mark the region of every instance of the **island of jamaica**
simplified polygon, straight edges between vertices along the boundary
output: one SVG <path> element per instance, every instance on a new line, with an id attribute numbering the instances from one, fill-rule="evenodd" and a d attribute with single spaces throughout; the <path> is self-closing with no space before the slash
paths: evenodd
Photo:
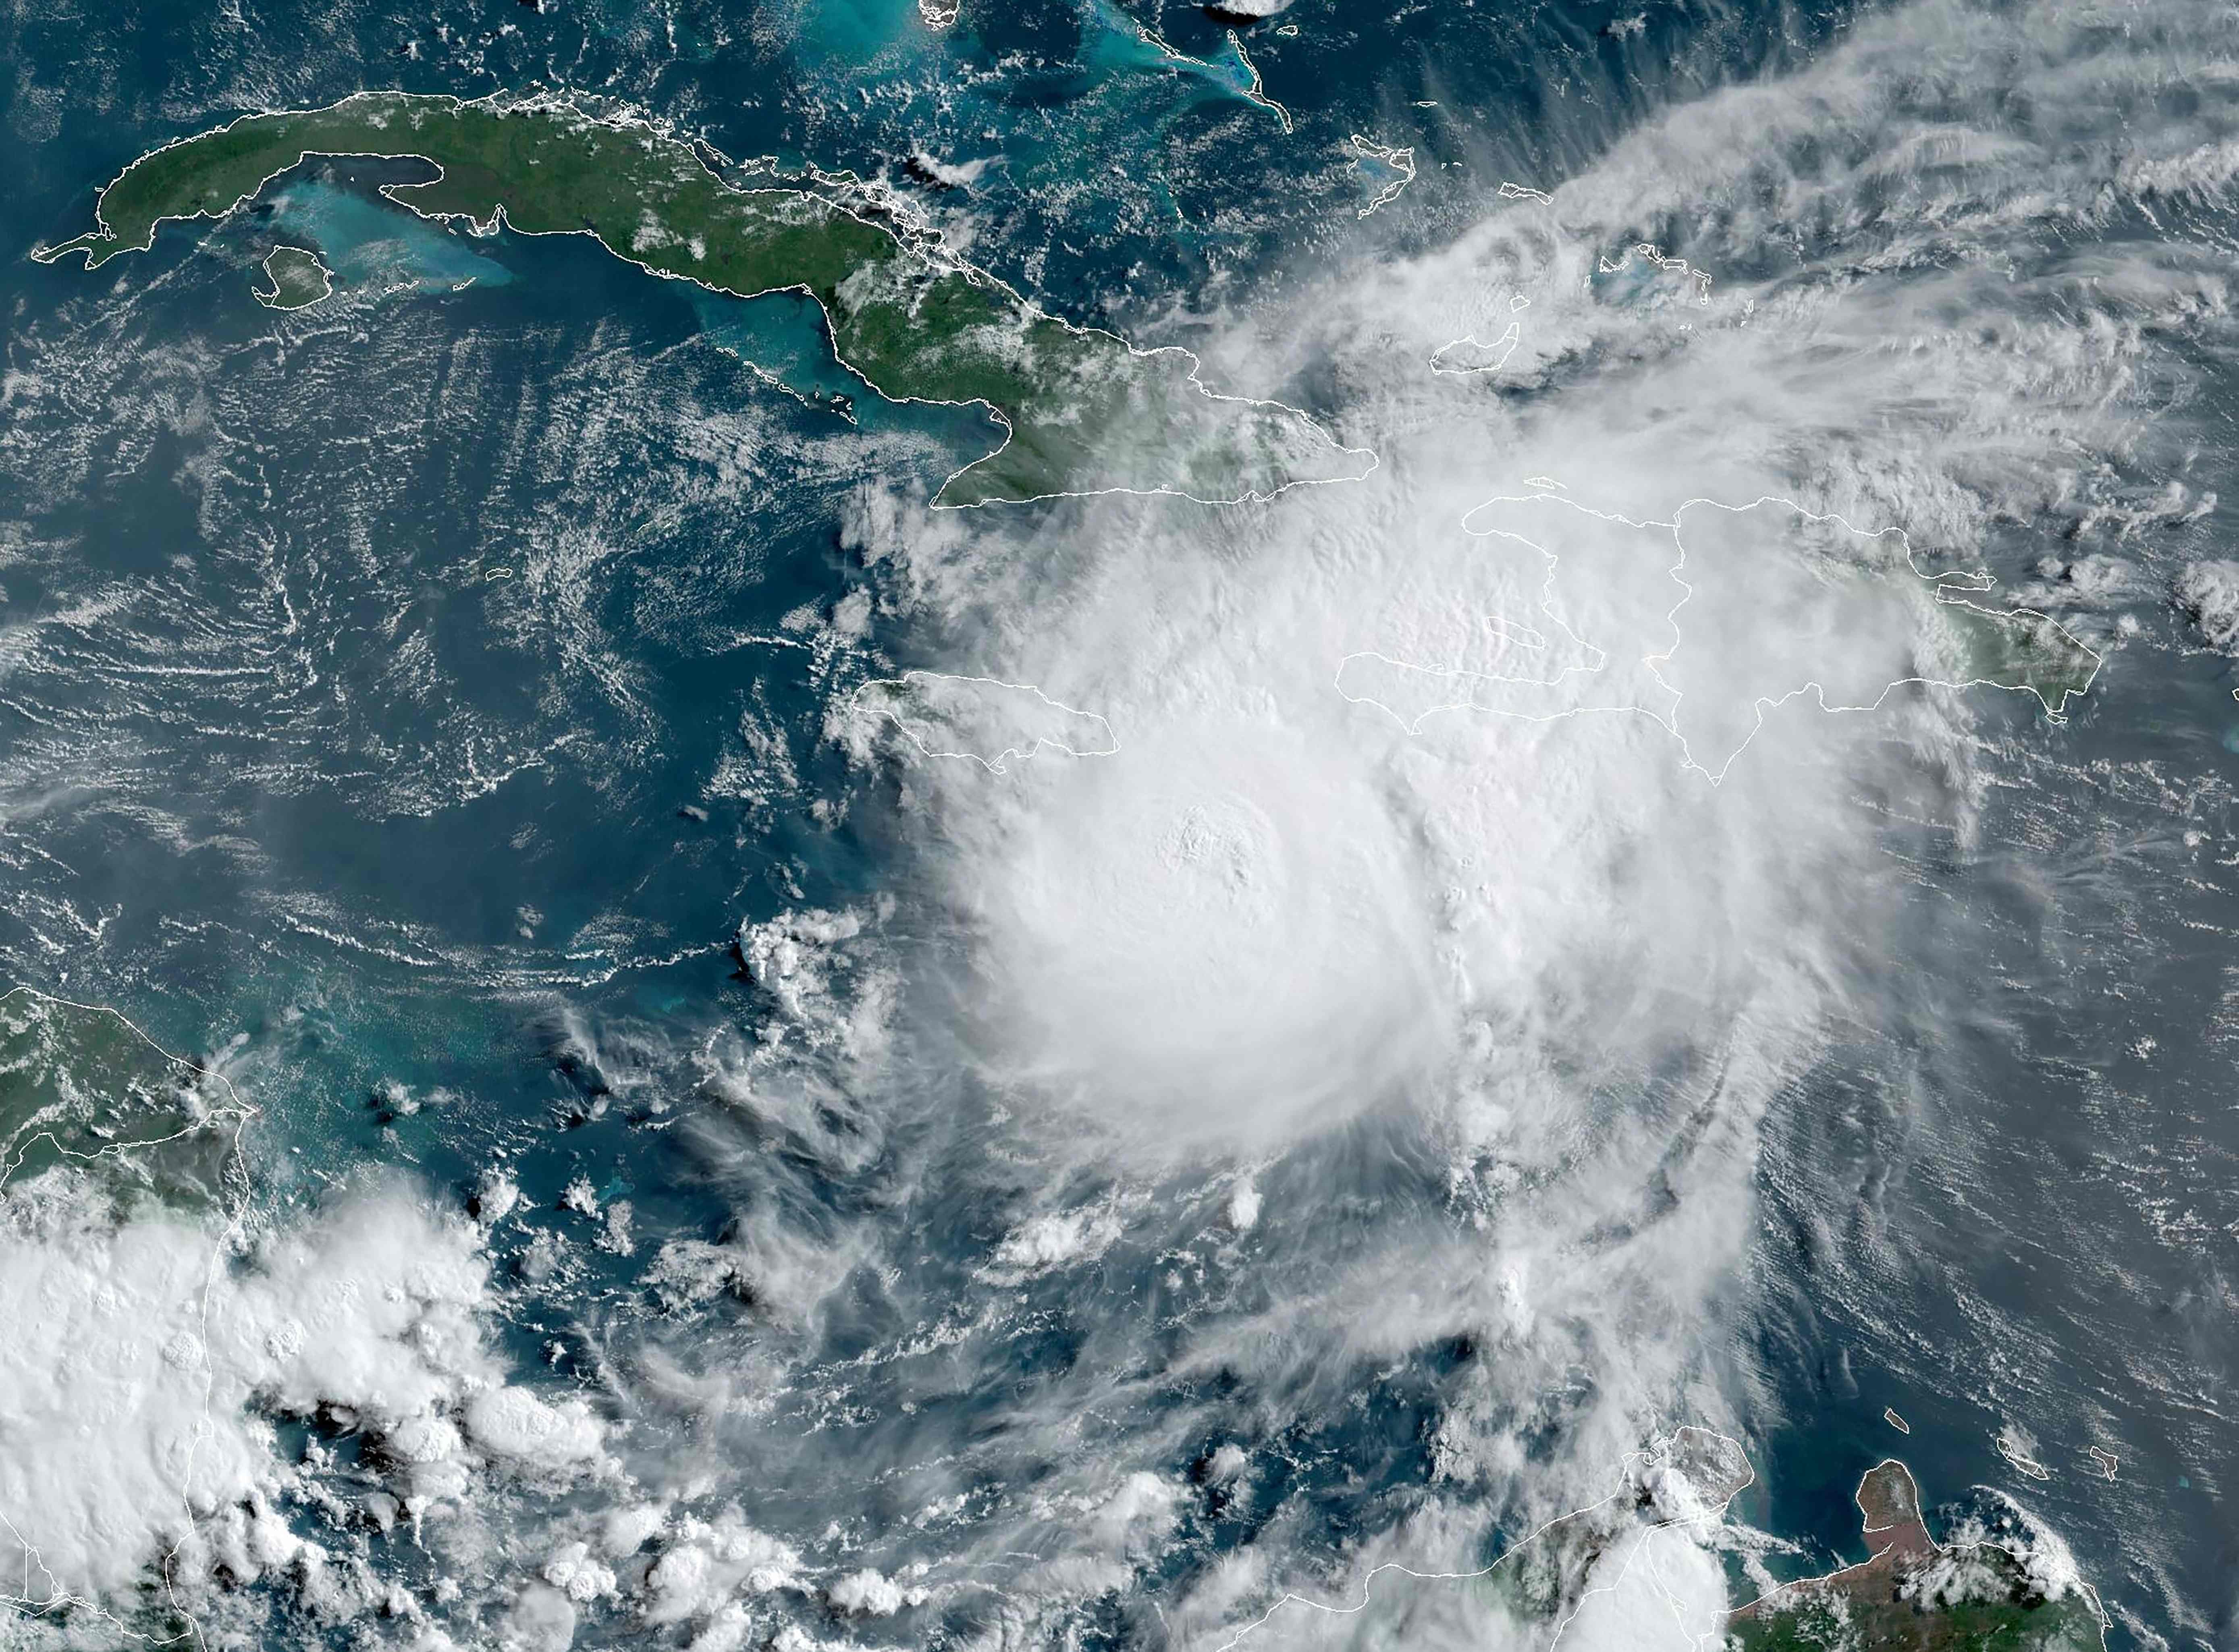
<path id="1" fill-rule="evenodd" d="M 994 277 L 953 257 L 927 237 L 907 239 L 808 182 L 737 188 L 716 176 L 696 145 L 635 122 L 601 117 L 561 99 L 504 100 L 370 92 L 318 109 L 251 114 L 143 156 L 99 194 L 96 230 L 33 255 L 44 262 L 78 253 L 90 270 L 123 253 L 149 250 L 163 222 L 225 216 L 305 159 L 322 156 L 425 161 L 436 173 L 429 181 L 385 185 L 383 195 L 422 215 L 482 233 L 585 234 L 647 271 L 746 298 L 786 289 L 812 295 L 822 308 L 837 358 L 878 393 L 894 401 L 983 405 L 1004 429 L 1000 447 L 949 477 L 935 502 L 953 507 L 1111 491 L 1177 494 L 1213 504 L 1264 499 L 1297 483 L 1357 479 L 1374 466 L 1372 454 L 1343 447 L 1304 414 L 1280 403 L 1216 395 L 1197 380 L 1195 358 L 1179 348 L 1138 350 L 1117 335 L 1053 318 Z"/>

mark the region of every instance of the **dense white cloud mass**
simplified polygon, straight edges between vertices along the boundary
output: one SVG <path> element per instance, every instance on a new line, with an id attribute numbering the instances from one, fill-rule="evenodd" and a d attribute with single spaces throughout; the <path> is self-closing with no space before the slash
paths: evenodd
<path id="1" fill-rule="evenodd" d="M 1054 703 L 1032 686 L 913 671 L 897 679 L 867 682 L 857 693 L 854 708 L 867 718 L 887 720 L 924 755 L 976 762 L 993 772 L 1045 753 L 1074 757 L 1106 755 L 1115 749 L 1111 731 L 1101 718 Z"/>
<path id="2" fill-rule="evenodd" d="M 734 932 L 743 1023 L 638 1060 L 563 1017 L 564 1057 L 657 1128 L 724 1218 L 703 1223 L 574 1169 L 558 1214 L 508 1165 L 469 1166 L 473 1224 L 391 1188 L 273 1222 L 245 1251 L 186 1217 L 94 1216 L 65 1179 L 10 1193 L 0 1242 L 0 1497 L 35 1602 L 130 1597 L 160 1564 L 190 1603 L 258 1578 L 372 1612 L 389 1580 L 302 1535 L 278 1423 L 310 1418 L 369 1442 L 358 1529 L 469 1532 L 464 1602 L 426 1588 L 399 1609 L 400 1636 L 541 1649 L 641 1633 L 707 1649 L 933 1640 L 996 1648 L 1063 1644 L 1090 1613 L 1146 1645 L 1407 1647 L 1621 1649 L 1700 1645 L 1724 1604 L 1723 1576 L 1681 1486 L 1644 1483 L 1594 1546 L 1546 1548 L 1541 1616 L 1462 1589 L 1393 1596 L 1397 1567 L 1474 1571 L 1485 1547 L 1606 1495 L 1609 1465 L 1675 1422 L 1735 1410 L 1728 1312 L 1755 1233 L 1760 1125 L 1828 1048 L 1883 1012 L 1890 935 L 1930 853 L 1969 836 L 1990 751 L 2047 726 L 2027 699 L 1967 690 L 1928 577 L 1970 567 L 1992 526 L 2082 497 L 2127 533 L 2196 511 L 2183 490 L 2125 491 L 2149 341 L 2227 305 L 2222 261 L 2181 240 L 2096 250 L 2083 270 L 2043 249 L 2130 201 L 2231 193 L 2229 150 L 2154 91 L 2181 4 L 2125 33 L 2067 10 L 1921 3 L 1868 19 L 1793 79 L 1719 91 L 1653 124 L 1541 198 L 1501 195 L 1453 245 L 1330 275 L 1206 342 L 1209 378 L 1314 381 L 1373 474 L 1226 510 L 1173 499 L 1086 498 L 1028 513 L 932 511 L 899 483 L 860 491 L 846 533 L 872 577 L 814 642 L 829 735 L 859 766 L 847 817 L 904 863 L 882 896 L 788 892 Z M 517 1251 L 522 1294 L 565 1304 L 596 1403 L 512 1372 L 494 1350 L 498 1231 L 550 1217 Z M 2084 561 L 2042 574 L 2087 640 L 2140 587 Z M 496 1487 L 598 1487 L 598 1507 L 513 1509 L 470 1530 Z M 2229 564 L 2179 588 L 2219 647 L 2239 614 Z M 1288 1591 L 1350 1601 L 1374 1577 L 1380 1617 L 1271 1608 Z M 563 1220 L 620 1285 L 575 1293 Z M 1515 329 L 1467 372 L 1432 370 L 1446 345 Z M 1627 252 L 1654 236 L 1691 263 Z"/>
<path id="3" fill-rule="evenodd" d="M 1306 1405 L 1343 1402 L 1307 1370 L 1364 1371 L 1458 1337 L 1473 1350 L 1437 1431 L 1437 1483 L 1522 1509 L 1555 1508 L 1676 1408 L 1717 1416 L 1721 1317 L 1751 1241 L 1758 1125 L 1836 1036 L 1881 1013 L 1886 948 L 1924 841 L 1968 839 L 1986 747 L 2056 734 L 2034 700 L 1932 686 L 1977 673 L 1933 581 L 1999 613 L 2007 594 L 1970 573 L 1991 528 L 2090 487 L 2123 496 L 2092 456 L 2129 442 L 2148 317 L 2179 327 L 2216 285 L 2189 248 L 2131 247 L 2096 255 L 2121 299 L 2063 312 L 2071 274 L 2033 252 L 2041 232 L 2100 213 L 2101 180 L 2196 135 L 2105 120 L 2085 155 L 2058 133 L 1970 135 L 1956 123 L 1971 76 L 1991 75 L 2051 106 L 2084 61 L 2101 116 L 2143 97 L 2149 55 L 2049 10 L 1992 15 L 1933 3 L 1874 20 L 1794 81 L 1720 92 L 1660 122 L 1539 202 L 1510 201 L 1452 247 L 1337 281 L 1226 351 L 1228 370 L 1328 367 L 1351 440 L 1383 460 L 1367 480 L 1232 511 L 1098 499 L 1032 523 L 920 512 L 894 494 L 864 500 L 852 539 L 887 575 L 891 608 L 942 640 L 926 664 L 1021 683 L 1109 723 L 1115 753 L 995 774 L 899 753 L 910 824 L 972 972 L 954 993 L 960 1036 L 980 1078 L 1043 1130 L 1063 1175 L 1153 1181 L 1183 1166 L 1244 1171 L 1345 1139 L 1435 1141 L 1450 1197 L 1443 1218 L 1361 1247 L 1245 1322 L 1193 1329 L 1174 1363 L 1191 1378 L 1241 1371 Z M 1611 1590 L 1578 1632 L 1635 1645 L 1651 1606 L 1686 1645 L 1718 1609 L 1717 1568 L 1657 1540 L 1636 1557 L 1671 1582 L 1651 1598 Z M 1011 1281 L 1101 1256 L 1125 1211 L 1048 1198 L 1002 1236 L 986 1277 Z M 1218 1627 L 1285 1569 L 1283 1523 L 1203 1577 L 1199 1622 Z M 1513 320 L 1518 345 L 1497 369 L 1433 373 L 1447 341 L 1498 337 Z M 1425 1521 L 1404 1553 L 1466 1555 L 1469 1533 Z M 1674 244 L 1693 268 L 1622 253 L 1644 235 Z M 1545 539 L 1591 521 L 1566 570 Z M 2140 526 L 2189 501 L 2133 500 Z M 2080 596 L 2079 636 L 2108 640 Z"/>
<path id="4" fill-rule="evenodd" d="M 1562 1644 L 1573 1652 L 1694 1652 L 1719 1642 L 1729 1602 L 1717 1557 L 1684 1532 L 1658 1527 L 1631 1535 L 1596 1562 L 1577 1613 L 1567 1625 Z"/>
<path id="5" fill-rule="evenodd" d="M 1392 1555 L 1370 1556 L 1354 1588 L 1331 1596 L 1286 1594 L 1259 1616 L 1187 1641 L 1222 1648 L 1399 1649 L 1424 1646 L 1516 1649 L 1558 1646 L 1574 1652 L 1700 1652 L 1722 1638 L 1727 1601 L 1719 1552 L 1734 1545 L 1724 1522 L 1727 1504 L 1750 1476 L 1737 1442 L 1691 1427 L 1661 1436 L 1624 1461 L 1596 1501 L 1548 1519 L 1488 1562 L 1427 1572 Z M 1418 1550 L 1432 1534 L 1419 1522 L 1409 1545 Z"/>
<path id="6" fill-rule="evenodd" d="M 1000 859 L 1003 872 L 974 891 L 977 914 L 1002 952 L 991 976 L 993 1014 L 1007 1021 L 1023 1081 L 1076 1095 L 1088 1106 L 1126 1116 L 1123 1127 L 1251 1135 L 1270 1122 L 1309 1118 L 1371 1098 L 1406 1060 L 1434 989 L 1433 964 L 1407 945 L 1422 899 L 1368 777 L 1317 748 L 1318 731 L 1291 726 L 1226 684 L 1213 703 L 1182 707 L 1171 723 L 1134 719 L 1138 738 L 1111 760 L 1060 769 L 982 851 Z"/>
<path id="7" fill-rule="evenodd" d="M 2228 654 L 2239 650 L 2239 563 L 2220 561 L 2194 562 L 2183 572 L 2176 584 L 2176 596 L 2189 612 L 2202 637 L 2209 645 Z"/>
<path id="8" fill-rule="evenodd" d="M 297 1534 L 279 1505 L 296 1488 L 296 1467 L 277 1451 L 274 1419 L 324 1417 L 376 1442 L 391 1517 L 415 1524 L 455 1513 L 496 1476 L 566 1480 L 601 1468 L 605 1428 L 578 1399 L 555 1404 L 514 1384 L 488 1347 L 482 1317 L 490 1304 L 488 1271 L 476 1229 L 397 1191 L 348 1197 L 307 1224 L 269 1234 L 237 1256 L 230 1231 L 159 1213 L 116 1221 L 68 1170 L 12 1188 L 0 1211 L 0 1318 L 12 1328 L 0 1358 L 6 1452 L 0 1454 L 0 1506 L 9 1549 L 20 1554 L 25 1604 L 43 1611 L 70 1601 L 123 1602 L 159 1562 L 175 1600 L 190 1609 L 214 1585 L 243 1586 L 270 1573 L 306 1591 L 377 1592 L 362 1575 L 329 1580 L 327 1551 Z"/>
<path id="9" fill-rule="evenodd" d="M 1540 627 L 1536 577 L 1486 552 L 1459 519 L 1503 478 L 1468 444 L 1311 501 L 1286 498 L 1247 521 L 1088 510 L 1061 598 L 987 616 L 1009 646 L 1000 665 L 1111 720 L 1117 754 L 1004 776 L 924 769 L 933 866 L 971 938 L 968 1034 L 989 1081 L 1076 1144 L 1064 1157 L 1139 1168 L 1286 1152 L 1347 1119 L 1412 1118 L 1445 1155 L 1451 1226 L 1414 1233 L 1188 1352 L 1192 1370 L 1266 1362 L 1303 1325 L 1332 1370 L 1399 1357 L 1444 1336 L 1484 1338 L 1488 1354 L 1439 1431 L 1441 1473 L 1458 1485 L 1497 1483 L 1524 1467 L 1511 1429 L 1570 1384 L 1591 1397 L 1528 1502 L 1574 1495 L 1682 1392 L 1719 1290 L 1748 1243 L 1755 1121 L 1818 1050 L 1822 1020 L 1844 1005 L 1855 935 L 1877 926 L 1892 893 L 1855 789 L 1922 785 L 1911 750 L 1884 744 L 1893 728 L 1945 750 L 1948 707 L 1917 698 L 1875 722 L 1784 710 L 1717 786 L 1649 716 L 1441 714 L 1409 729 L 1339 691 L 1339 662 L 1365 647 L 1465 660 L 1498 645 L 1485 616 Z M 1097 1242 L 1097 1212 L 1042 1215 L 1004 1240 L 995 1263 L 1010 1277 Z M 971 577 L 983 583 L 1053 547 L 980 540 Z M 1908 657 L 1909 637 L 1867 633 L 1849 642 L 1870 669 Z"/>

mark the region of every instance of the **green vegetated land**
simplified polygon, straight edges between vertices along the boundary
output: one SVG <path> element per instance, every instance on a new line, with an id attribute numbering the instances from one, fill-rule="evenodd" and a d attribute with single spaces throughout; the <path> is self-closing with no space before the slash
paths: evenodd
<path id="1" fill-rule="evenodd" d="M 300 248 L 283 245 L 276 247 L 262 266 L 273 286 L 272 293 L 256 292 L 258 301 L 271 309 L 287 310 L 305 309 L 322 302 L 332 291 L 331 275 L 314 252 Z"/>
<path id="2" fill-rule="evenodd" d="M 2027 609 L 1997 610 L 1982 607 L 1947 587 L 1937 588 L 1939 612 L 1959 634 L 1964 653 L 1962 669 L 1971 680 L 2034 691 L 2054 717 L 2063 715 L 2068 695 L 2086 692 L 2101 663 L 2100 657 L 2050 616 Z"/>
<path id="3" fill-rule="evenodd" d="M 425 159 L 442 169 L 435 181 L 387 186 L 389 196 L 425 215 L 529 233 L 588 233 L 611 251 L 655 272 L 745 297 L 786 288 L 808 291 L 823 307 L 838 355 L 881 393 L 896 400 L 986 404 L 1010 428 L 1008 442 L 948 481 L 940 502 L 969 504 L 1116 488 L 1180 493 L 1213 502 L 1266 495 L 1297 481 L 1359 476 L 1372 463 L 1287 407 L 1210 396 L 1193 381 L 1193 362 L 1183 351 L 1135 352 L 1116 336 L 1048 317 L 994 278 L 858 216 L 813 187 L 732 188 L 713 173 L 693 145 L 641 124 L 599 118 L 567 103 L 463 102 L 443 96 L 366 92 L 321 109 L 251 115 L 142 156 L 100 194 L 96 231 L 37 254 L 44 261 L 79 253 L 90 269 L 123 253 L 146 250 L 165 219 L 222 216 L 310 155 Z"/>
<path id="4" fill-rule="evenodd" d="M 1930 1536 L 1920 1515 L 1917 1488 L 1907 1469 L 1890 1460 L 1868 1473 L 1858 1491 L 1870 1559 L 1844 1570 L 1786 1586 L 1732 1615 L 1725 1644 L 1735 1652 L 2103 1652 L 2103 1637 L 2097 1611 L 2081 1591 L 2046 1596 L 2012 1555 L 1993 1545 L 1940 1545 Z"/>
<path id="5" fill-rule="evenodd" d="M 149 1201 L 176 1209 L 201 1209 L 218 1204 L 235 1163 L 235 1132 L 244 1111 L 230 1092 L 190 1063 L 167 1055 L 113 1011 L 61 1002 L 19 989 L 0 996 L 0 1198 L 54 1170 L 69 1169 L 90 1175 L 111 1201 L 126 1209 Z"/>

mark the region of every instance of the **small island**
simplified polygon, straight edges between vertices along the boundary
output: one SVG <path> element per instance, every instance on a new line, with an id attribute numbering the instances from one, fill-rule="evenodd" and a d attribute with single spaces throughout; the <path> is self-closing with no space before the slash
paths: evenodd
<path id="1" fill-rule="evenodd" d="M 278 310 L 306 309 L 323 301 L 332 292 L 332 275 L 313 250 L 282 244 L 276 247 L 261 266 L 273 290 L 254 289 L 254 296 L 268 308 Z"/>
<path id="2" fill-rule="evenodd" d="M 1264 499 L 1299 483 L 1356 479 L 1374 467 L 1374 455 L 1343 447 L 1300 411 L 1279 403 L 1216 395 L 1198 381 L 1196 358 L 1180 348 L 1139 350 L 1113 334 L 1060 321 L 880 205 L 852 179 L 813 176 L 746 187 L 721 177 L 708 148 L 644 123 L 596 115 L 564 98 L 462 100 L 448 96 L 367 91 L 322 109 L 252 114 L 143 155 L 99 194 L 94 230 L 32 255 L 43 262 L 76 255 L 89 269 L 149 247 L 165 221 L 224 217 L 282 175 L 316 156 L 423 162 L 433 176 L 383 186 L 383 196 L 425 216 L 480 233 L 581 234 L 651 274 L 746 298 L 789 289 L 819 303 L 838 360 L 889 400 L 982 406 L 1005 430 L 1000 447 L 948 478 L 935 502 L 951 507 L 1102 492 L 1172 494 L 1213 504 Z"/>
<path id="3" fill-rule="evenodd" d="M 2013 1553 L 1990 1543 L 1941 1546 L 1930 1534 L 1922 1516 L 1917 1485 L 1904 1464 L 1888 1459 L 1866 1473 L 1857 1493 L 1869 1559 L 1837 1572 L 1783 1586 L 1729 1616 L 1726 1646 L 1734 1652 L 2102 1652 L 2104 1643 L 2101 1615 L 2086 1589 L 2049 1589 Z"/>

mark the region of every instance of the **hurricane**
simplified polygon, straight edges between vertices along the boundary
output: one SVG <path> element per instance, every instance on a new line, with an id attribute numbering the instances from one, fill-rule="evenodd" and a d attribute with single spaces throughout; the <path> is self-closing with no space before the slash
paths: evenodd
<path id="1" fill-rule="evenodd" d="M 1823 9 L 892 4 L 565 4 L 483 11 L 282 5 L 10 17 L 9 342 L 0 432 L 0 1642 L 39 1648 L 1336 1649 L 2197 1648 L 2229 1645 L 2232 972 L 2239 584 L 2226 542 L 2239 124 L 2218 11 L 2169 0 L 2122 12 L 1937 0 Z"/>

